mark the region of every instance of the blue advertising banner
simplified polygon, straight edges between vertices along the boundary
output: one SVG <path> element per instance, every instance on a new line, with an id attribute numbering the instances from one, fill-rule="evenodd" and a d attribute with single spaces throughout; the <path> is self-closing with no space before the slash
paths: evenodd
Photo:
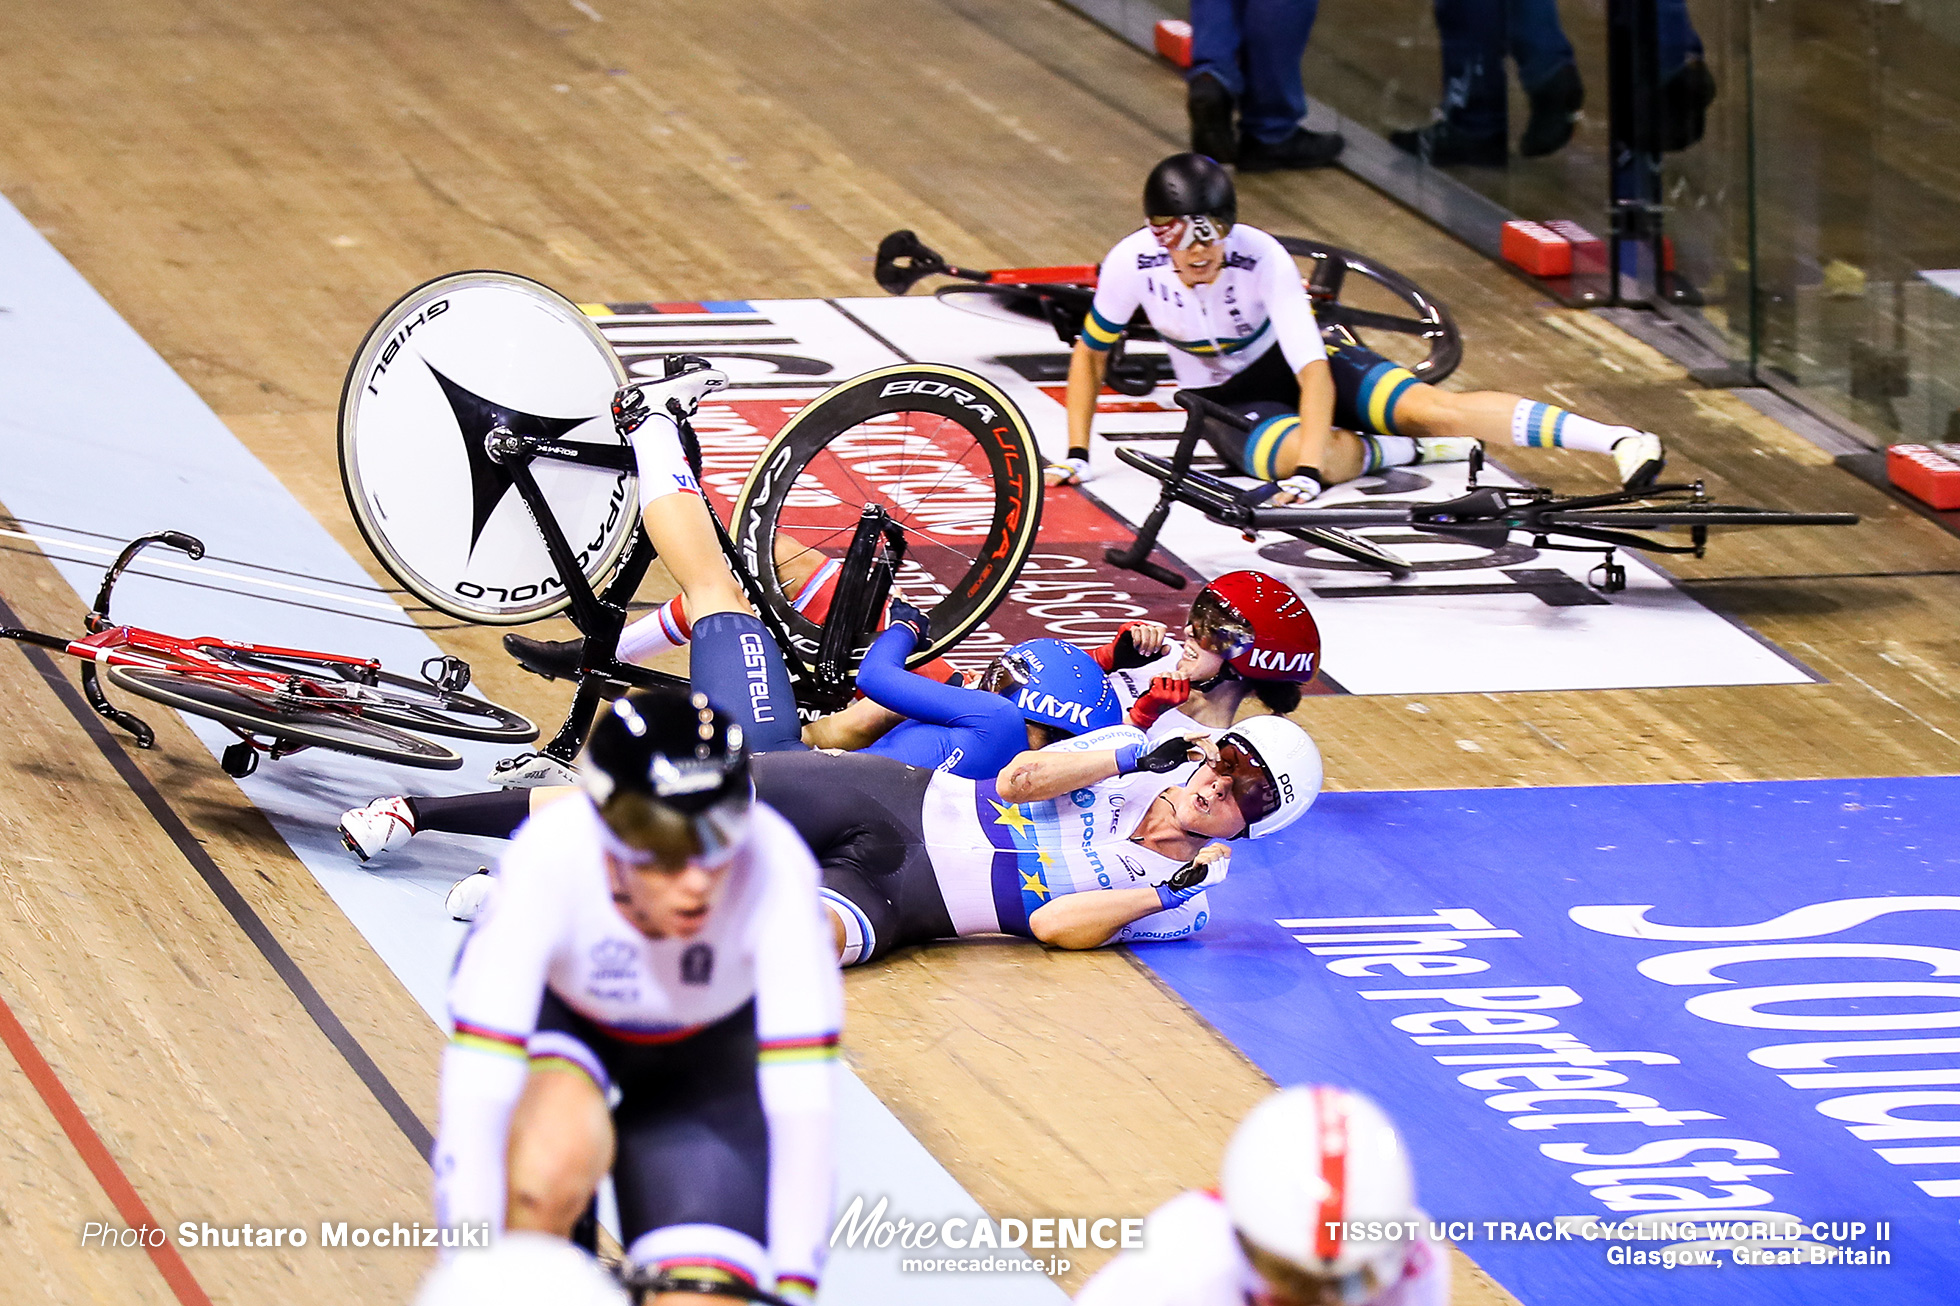
<path id="1" fill-rule="evenodd" d="M 1409 1137 L 1425 1211 L 1527 1306 L 1609 1299 L 1657 1303 L 1949 1303 L 1960 1298 L 1960 811 L 1960 779 L 1943 777 L 1785 783 L 1330 794 L 1285 837 L 1239 846 L 1209 927 L 1193 940 L 1137 950 L 1159 975 L 1276 1080 L 1348 1083 L 1377 1097 Z"/>

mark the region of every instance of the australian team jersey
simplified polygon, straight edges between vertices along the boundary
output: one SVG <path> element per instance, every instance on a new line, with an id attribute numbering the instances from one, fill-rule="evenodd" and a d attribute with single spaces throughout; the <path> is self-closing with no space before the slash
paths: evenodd
<path id="1" fill-rule="evenodd" d="M 1027 918 L 1043 904 L 1068 893 L 1092 890 L 1152 887 L 1164 884 L 1183 864 L 1129 839 L 1161 791 L 1189 779 L 1195 765 L 1166 775 L 1140 772 L 1105 780 L 1050 800 L 1004 803 L 993 780 L 966 780 L 943 772 L 934 776 L 925 793 L 921 822 L 927 851 L 950 918 L 958 935 L 1006 933 L 1032 937 Z M 1141 918 L 1117 931 L 1109 943 L 1178 939 L 1203 928 L 1209 919 L 1206 895 L 1200 892 L 1176 907 Z M 1137 741 L 1138 731 L 1121 725 L 1049 746 L 1057 750 L 1112 748 Z"/>
<path id="2" fill-rule="evenodd" d="M 1091 349 L 1110 349 L 1140 307 L 1167 346 L 1178 386 L 1186 389 L 1215 386 L 1244 370 L 1277 344 L 1294 373 L 1327 355 L 1297 264 L 1270 233 L 1239 223 L 1226 237 L 1223 269 L 1212 283 L 1186 287 L 1147 226 L 1123 239 L 1112 249 L 1101 266 L 1091 310 L 1083 325 L 1082 339 Z"/>
<path id="3" fill-rule="evenodd" d="M 1122 1252 L 1084 1285 L 1075 1299 L 1075 1306 L 1242 1306 L 1267 1290 L 1242 1251 L 1223 1201 L 1210 1192 L 1193 1191 L 1182 1194 L 1155 1210 L 1145 1221 L 1143 1250 Z M 1449 1298 L 1448 1262 L 1439 1247 L 1425 1240 L 1413 1246 L 1402 1277 L 1354 1306 L 1447 1306 Z"/>

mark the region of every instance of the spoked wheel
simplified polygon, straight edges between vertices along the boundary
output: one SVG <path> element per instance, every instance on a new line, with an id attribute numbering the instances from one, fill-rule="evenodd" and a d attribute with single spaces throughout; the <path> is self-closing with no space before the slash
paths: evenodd
<path id="1" fill-rule="evenodd" d="M 1305 279 L 1316 317 L 1322 326 L 1344 326 L 1370 348 L 1401 361 L 1423 382 L 1438 383 L 1456 370 L 1462 355 L 1461 335 L 1449 311 L 1407 277 L 1364 255 L 1305 238 L 1280 236 L 1279 243 L 1298 260 L 1310 261 Z M 1421 358 L 1410 361 L 1416 347 L 1426 350 Z M 1357 276 L 1365 285 L 1353 284 Z"/>
<path id="2" fill-rule="evenodd" d="M 807 661 L 817 657 L 822 628 L 793 606 L 778 577 L 777 564 L 818 552 L 837 558 L 848 548 L 867 503 L 881 507 L 906 544 L 895 590 L 928 613 L 931 637 L 910 659 L 915 665 L 943 653 L 984 620 L 1006 597 L 1036 539 L 1042 502 L 1039 458 L 1033 434 L 1016 406 L 990 382 L 958 368 L 910 363 L 872 372 L 828 392 L 791 419 L 763 452 L 735 504 L 732 533 L 746 565 L 761 582 L 766 599 Z"/>
<path id="3" fill-rule="evenodd" d="M 111 682 L 122 689 L 179 710 L 213 719 L 241 731 L 427 769 L 454 770 L 463 764 L 462 756 L 444 745 L 344 708 L 289 703 L 269 694 L 175 670 L 111 666 L 105 669 Z"/>
<path id="4" fill-rule="evenodd" d="M 331 686 L 359 705 L 362 717 L 429 734 L 473 740 L 508 743 L 530 742 L 540 734 L 537 726 L 522 715 L 471 694 L 448 690 L 424 681 L 384 671 L 375 673 L 375 685 L 355 677 L 355 668 L 330 660 L 213 649 L 205 650 L 240 666 L 277 675 L 309 677 Z"/>

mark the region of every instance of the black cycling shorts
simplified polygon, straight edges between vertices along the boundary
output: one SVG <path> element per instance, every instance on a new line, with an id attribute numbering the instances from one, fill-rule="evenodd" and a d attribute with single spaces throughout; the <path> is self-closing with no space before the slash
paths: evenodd
<path id="1" fill-rule="evenodd" d="M 1421 383 L 1412 372 L 1364 346 L 1346 330 L 1331 327 L 1322 333 L 1336 390 L 1333 426 L 1368 434 L 1395 435 L 1394 410 L 1408 388 Z M 1299 407 L 1300 393 L 1297 377 L 1286 362 L 1283 352 L 1275 343 L 1248 368 L 1216 386 L 1197 388 L 1192 392 L 1239 412 L 1254 421 Z M 1205 432 L 1208 442 L 1239 475 L 1258 475 L 1249 467 L 1246 449 L 1247 433 L 1220 423 L 1210 423 Z"/>
<path id="2" fill-rule="evenodd" d="M 825 900 L 844 921 L 847 939 L 845 965 L 879 959 L 898 947 L 956 936 L 926 848 L 922 820 L 925 791 L 935 773 L 875 754 L 779 753 L 755 756 L 750 763 L 758 797 L 792 823 L 820 864 Z"/>
<path id="3" fill-rule="evenodd" d="M 618 1143 L 613 1175 L 625 1246 L 655 1229 L 704 1223 L 736 1231 L 767 1248 L 768 1128 L 760 1097 L 754 1001 L 681 1041 L 637 1044 L 603 1031 L 547 990 L 541 1004 L 532 1058 L 560 1055 L 591 1074 L 596 1065 L 621 1095 L 612 1114 Z"/>

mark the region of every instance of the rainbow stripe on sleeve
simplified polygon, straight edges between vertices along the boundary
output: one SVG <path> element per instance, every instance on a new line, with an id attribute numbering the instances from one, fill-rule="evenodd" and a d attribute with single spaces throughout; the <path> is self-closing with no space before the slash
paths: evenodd
<path id="1" fill-rule="evenodd" d="M 798 1064 L 834 1060 L 837 1056 L 840 1036 L 837 1031 L 822 1034 L 776 1039 L 758 1040 L 758 1064 L 762 1066 Z"/>
<path id="2" fill-rule="evenodd" d="M 457 1020 L 454 1024 L 450 1043 L 458 1047 L 528 1061 L 527 1037 Z"/>

